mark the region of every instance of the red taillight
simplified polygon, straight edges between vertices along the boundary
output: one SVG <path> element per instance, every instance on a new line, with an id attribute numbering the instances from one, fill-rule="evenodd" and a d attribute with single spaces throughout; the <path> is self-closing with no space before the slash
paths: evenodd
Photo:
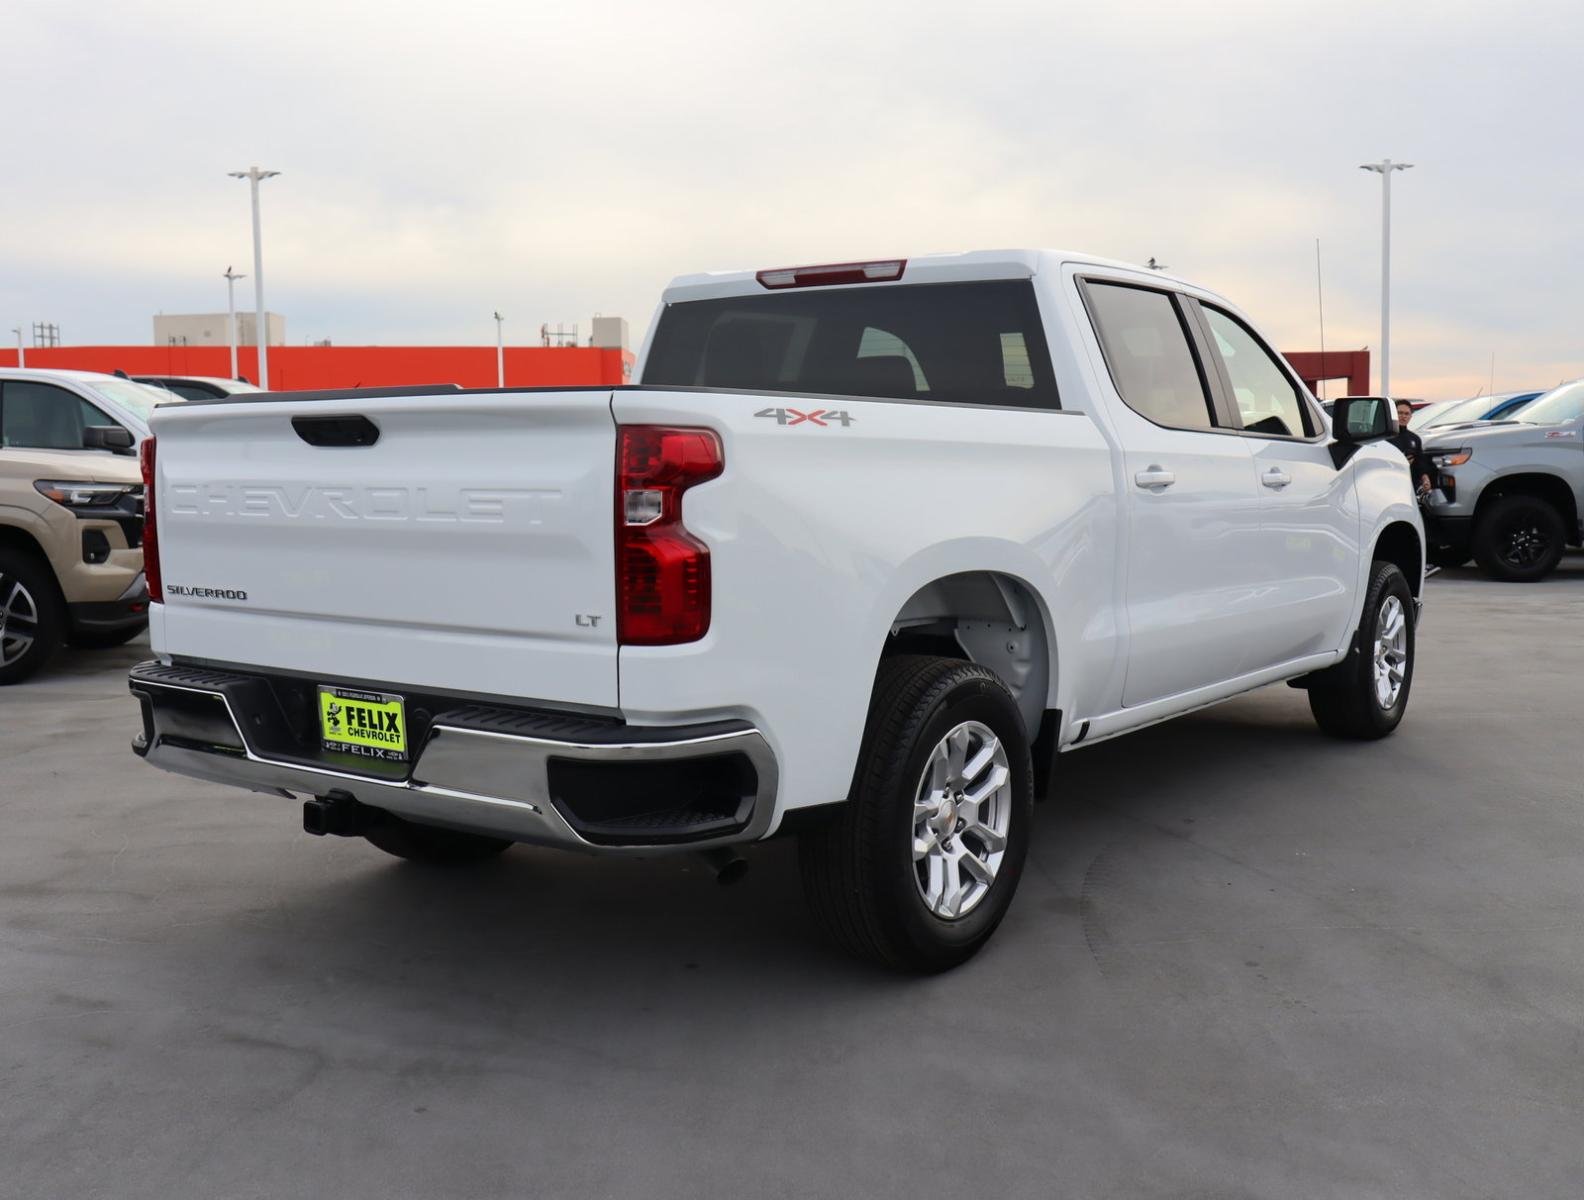
<path id="1" fill-rule="evenodd" d="M 144 555 L 144 570 L 150 603 L 163 603 L 156 521 L 156 445 L 154 436 L 149 436 L 141 443 L 139 457 L 144 487 L 144 527 L 142 544 Z"/>
<path id="2" fill-rule="evenodd" d="M 666 645 L 698 640 L 708 631 L 711 613 L 710 550 L 681 523 L 682 494 L 687 488 L 716 477 L 724 470 L 720 437 L 708 429 L 621 426 L 618 434 L 616 520 L 617 624 L 619 643 L 631 645 Z"/>
<path id="3" fill-rule="evenodd" d="M 756 273 L 756 280 L 767 289 L 870 283 L 900 280 L 905 271 L 906 259 L 865 262 L 832 264 L 765 270 Z"/>

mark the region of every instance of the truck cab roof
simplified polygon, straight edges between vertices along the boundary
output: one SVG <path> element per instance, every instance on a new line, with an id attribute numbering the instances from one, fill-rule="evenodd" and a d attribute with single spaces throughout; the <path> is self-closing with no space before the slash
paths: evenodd
<path id="1" fill-rule="evenodd" d="M 800 270 L 818 271 L 830 265 L 858 268 L 886 264 L 902 264 L 899 273 L 868 280 L 846 280 L 833 284 L 897 282 L 915 284 L 1030 278 L 1057 265 L 1072 263 L 1135 273 L 1141 277 L 1168 281 L 1181 286 L 1190 286 L 1185 280 L 1145 266 L 1078 252 L 1042 249 L 1004 249 L 930 254 L 838 264 L 823 264 L 806 268 L 782 267 L 714 271 L 677 276 L 665 290 L 662 299 L 665 304 L 763 293 L 767 288 L 762 276 Z M 831 286 L 807 281 L 796 286 Z"/>

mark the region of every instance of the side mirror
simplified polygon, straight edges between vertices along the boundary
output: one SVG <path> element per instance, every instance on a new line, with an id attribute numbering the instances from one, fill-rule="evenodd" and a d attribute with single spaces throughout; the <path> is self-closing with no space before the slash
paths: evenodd
<path id="1" fill-rule="evenodd" d="M 102 449 L 120 453 L 130 453 L 135 446 L 135 437 L 130 431 L 120 426 L 89 426 L 84 428 L 82 444 L 84 449 Z"/>
<path id="2" fill-rule="evenodd" d="M 1393 401 L 1384 397 L 1343 397 L 1335 401 L 1332 411 L 1333 444 L 1331 448 L 1334 462 L 1340 469 L 1361 444 L 1390 438 L 1398 432 Z"/>

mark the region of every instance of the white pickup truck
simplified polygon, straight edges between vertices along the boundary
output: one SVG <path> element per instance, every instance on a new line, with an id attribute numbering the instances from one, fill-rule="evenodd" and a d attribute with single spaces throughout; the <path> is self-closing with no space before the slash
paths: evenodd
<path id="1" fill-rule="evenodd" d="M 135 752 L 169 771 L 303 800 L 309 831 L 357 835 L 404 858 L 453 863 L 485 858 L 517 841 L 610 855 L 699 850 L 731 874 L 742 844 L 795 831 L 811 910 L 844 947 L 902 969 L 939 970 L 963 961 L 989 939 L 1023 872 L 1032 811 L 1056 756 L 1277 681 L 1306 687 L 1319 726 L 1334 735 L 1374 739 L 1398 725 L 1409 697 L 1423 566 L 1424 530 L 1384 401 L 1339 402 L 1335 431 L 1292 371 L 1233 306 L 1200 287 L 1120 263 L 1049 251 L 1007 251 L 681 277 L 665 293 L 631 387 L 455 391 L 435 388 L 246 395 L 160 408 L 144 451 L 153 652 L 129 679 L 143 712 Z"/>

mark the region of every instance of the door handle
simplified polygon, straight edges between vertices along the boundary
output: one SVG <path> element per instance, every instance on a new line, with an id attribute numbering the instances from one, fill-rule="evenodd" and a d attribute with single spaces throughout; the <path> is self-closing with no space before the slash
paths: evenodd
<path id="1" fill-rule="evenodd" d="M 1135 474 L 1135 482 L 1140 487 L 1152 490 L 1161 490 L 1172 485 L 1175 481 L 1174 473 L 1161 467 L 1155 463 Z"/>
<path id="2" fill-rule="evenodd" d="M 1279 489 L 1288 485 L 1293 481 L 1291 475 L 1278 467 L 1270 467 L 1261 477 L 1262 484 L 1266 487 L 1274 489 Z"/>

